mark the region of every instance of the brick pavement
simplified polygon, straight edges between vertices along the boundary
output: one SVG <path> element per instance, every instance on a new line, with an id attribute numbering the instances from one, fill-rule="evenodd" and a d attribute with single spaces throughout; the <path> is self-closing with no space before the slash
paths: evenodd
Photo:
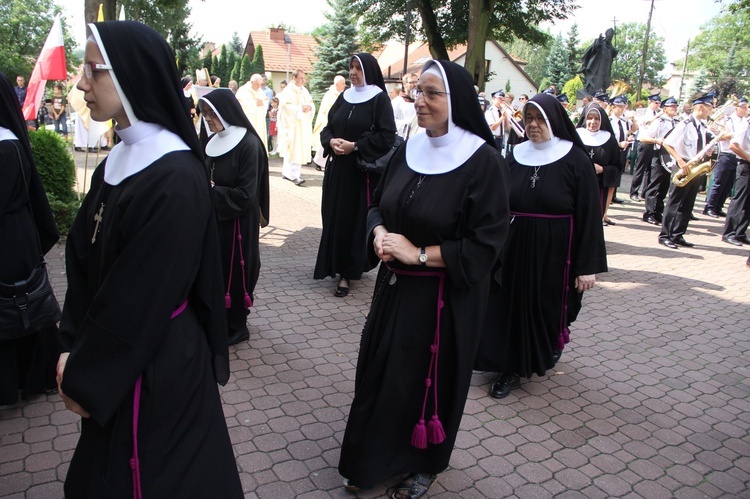
<path id="1" fill-rule="evenodd" d="M 572 339 L 555 371 L 522 383 L 522 387 L 500 402 L 485 395 L 492 375 L 476 372 L 451 464 L 431 490 L 430 497 L 649 497 L 750 497 L 750 404 L 748 311 L 750 270 L 744 268 L 749 247 L 737 248 L 720 242 L 721 222 L 704 217 L 692 223 L 686 238 L 698 245 L 693 249 L 669 250 L 656 244 L 658 230 L 640 221 L 642 203 L 630 203 L 610 210 L 617 226 L 606 228 L 610 272 L 599 276 L 598 286 L 585 297 L 583 310 L 572 330 Z M 347 300 L 332 297 L 334 281 L 311 279 L 320 232 L 319 206 L 321 174 L 305 167 L 306 185 L 300 188 L 279 178 L 280 164 L 273 162 L 271 225 L 261 232 L 262 267 L 255 308 L 250 317 L 251 340 L 231 349 L 233 375 L 221 394 L 246 498 L 302 498 L 353 497 L 343 489 L 336 467 L 353 384 L 358 345 L 373 283 L 373 274 L 354 284 Z M 41 396 L 0 411 L 0 497 L 61 498 L 63 481 L 77 438 L 78 422 L 56 396 Z M 53 285 L 61 296 L 65 288 L 61 246 L 49 256 Z M 381 497 L 397 479 L 358 497 Z"/>

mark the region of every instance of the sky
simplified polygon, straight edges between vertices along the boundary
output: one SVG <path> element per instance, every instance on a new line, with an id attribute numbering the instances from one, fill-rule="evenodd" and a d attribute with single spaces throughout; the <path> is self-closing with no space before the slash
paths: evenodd
<path id="1" fill-rule="evenodd" d="M 194 34 L 203 37 L 204 41 L 214 41 L 218 46 L 229 41 L 235 30 L 244 42 L 250 31 L 258 31 L 279 23 L 293 27 L 300 32 L 307 32 L 327 22 L 324 14 L 330 10 L 326 0 L 284 0 L 277 2 L 270 0 L 189 0 L 192 11 L 190 21 L 193 25 Z M 652 20 L 652 29 L 665 39 L 665 50 L 668 61 L 679 59 L 689 38 L 694 38 L 700 31 L 700 26 L 721 12 L 721 5 L 714 0 L 656 0 Z M 579 7 L 569 19 L 549 26 L 553 33 L 561 32 L 564 37 L 574 22 L 578 24 L 579 34 L 581 41 L 593 39 L 613 25 L 613 18 L 618 25 L 624 22 L 647 22 L 651 0 L 576 0 Z M 82 47 L 84 41 L 83 0 L 56 0 L 64 9 L 69 25 Z"/>

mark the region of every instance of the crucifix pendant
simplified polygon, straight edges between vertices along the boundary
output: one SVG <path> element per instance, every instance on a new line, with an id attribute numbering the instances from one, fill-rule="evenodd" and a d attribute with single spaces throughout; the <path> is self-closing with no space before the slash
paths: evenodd
<path id="1" fill-rule="evenodd" d="M 592 149 L 591 149 L 589 154 L 593 162 L 594 153 L 594 150 Z"/>
<path id="2" fill-rule="evenodd" d="M 537 171 L 535 169 L 533 176 L 530 177 L 530 179 L 532 183 L 531 187 L 532 189 L 535 188 L 535 185 L 537 181 L 540 177 L 537 175 Z"/>
<path id="3" fill-rule="evenodd" d="M 100 224 L 103 219 L 103 212 L 105 205 L 102 201 L 99 211 L 94 215 L 94 220 L 96 223 L 93 236 L 91 241 L 93 245 L 96 240 L 97 235 L 100 229 Z"/>

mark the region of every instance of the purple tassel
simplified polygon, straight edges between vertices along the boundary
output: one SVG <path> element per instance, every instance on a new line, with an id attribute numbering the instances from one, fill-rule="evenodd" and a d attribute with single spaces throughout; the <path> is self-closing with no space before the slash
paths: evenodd
<path id="1" fill-rule="evenodd" d="M 439 419 L 437 414 L 434 414 L 428 424 L 427 427 L 428 442 L 432 444 L 439 444 L 443 442 L 446 437 L 442 424 Z"/>
<path id="2" fill-rule="evenodd" d="M 424 419 L 420 419 L 413 431 L 411 441 L 411 445 L 417 448 L 422 449 L 427 449 L 427 432 Z"/>
<path id="3" fill-rule="evenodd" d="M 230 308 L 231 308 L 232 301 L 230 296 L 228 292 L 225 296 L 225 308 L 229 309 Z"/>
<path id="4" fill-rule="evenodd" d="M 251 308 L 253 304 L 252 301 L 247 292 L 245 292 L 244 297 L 244 302 L 245 308 Z"/>
<path id="5" fill-rule="evenodd" d="M 558 351 L 562 351 L 564 348 L 565 342 L 562 332 L 558 337 L 557 345 L 557 349 Z"/>

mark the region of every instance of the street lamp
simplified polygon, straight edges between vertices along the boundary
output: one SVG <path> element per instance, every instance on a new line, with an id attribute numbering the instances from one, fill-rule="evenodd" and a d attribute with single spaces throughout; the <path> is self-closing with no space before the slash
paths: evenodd
<path id="1" fill-rule="evenodd" d="M 286 46 L 287 44 L 287 55 L 286 76 L 286 81 L 289 82 L 290 59 L 290 56 L 291 38 L 287 35 L 285 33 L 284 38 L 284 42 Z"/>

